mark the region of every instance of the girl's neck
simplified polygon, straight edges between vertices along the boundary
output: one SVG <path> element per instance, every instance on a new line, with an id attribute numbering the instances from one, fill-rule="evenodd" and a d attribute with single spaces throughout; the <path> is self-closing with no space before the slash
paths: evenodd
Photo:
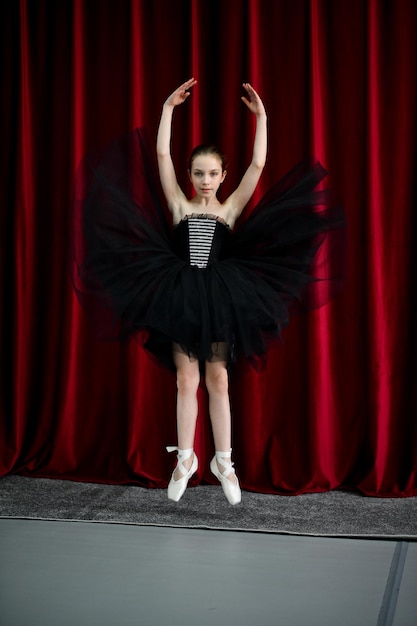
<path id="1" fill-rule="evenodd" d="M 217 208 L 222 206 L 220 202 L 217 197 L 207 198 L 209 199 L 201 198 L 197 197 L 199 196 L 194 196 L 190 201 L 190 203 L 202 209 L 203 210 Z"/>

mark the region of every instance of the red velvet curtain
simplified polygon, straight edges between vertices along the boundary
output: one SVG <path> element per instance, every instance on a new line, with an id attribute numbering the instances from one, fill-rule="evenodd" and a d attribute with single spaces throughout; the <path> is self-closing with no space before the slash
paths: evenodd
<path id="1" fill-rule="evenodd" d="M 199 84 L 175 116 L 173 150 L 181 183 L 187 188 L 185 159 L 194 144 L 207 139 L 221 144 L 231 161 L 225 192 L 231 191 L 250 160 L 253 120 L 240 101 L 242 81 L 250 80 L 263 97 L 269 116 L 269 156 L 256 199 L 293 164 L 313 153 L 330 172 L 328 180 L 345 206 L 348 223 L 348 248 L 345 289 L 331 304 L 307 316 L 296 317 L 285 332 L 284 344 L 271 347 L 265 370 L 258 373 L 242 360 L 231 372 L 234 457 L 243 488 L 263 492 L 292 494 L 342 488 L 380 496 L 417 496 L 416 312 L 414 235 L 416 223 L 415 200 L 417 81 L 417 4 L 412 0 L 118 0 L 5 0 L 1 10 L 1 232 L 2 354 L 0 446 L 0 472 L 165 488 L 174 461 L 163 448 L 175 441 L 175 375 L 158 367 L 135 341 L 125 344 L 100 344 L 74 296 L 67 271 L 71 197 L 75 168 L 84 154 L 142 124 L 155 137 L 162 101 L 179 84 L 193 74 Z M 206 390 L 201 384 L 196 447 L 202 465 L 194 482 L 212 481 L 207 465 L 213 449 L 208 418 Z"/>

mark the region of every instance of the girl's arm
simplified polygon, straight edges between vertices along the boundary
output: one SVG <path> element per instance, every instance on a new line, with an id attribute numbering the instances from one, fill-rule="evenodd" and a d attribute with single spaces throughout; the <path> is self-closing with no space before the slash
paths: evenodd
<path id="1" fill-rule="evenodd" d="M 171 132 L 173 112 L 176 105 L 183 104 L 190 94 L 189 89 L 195 85 L 197 81 L 192 78 L 185 82 L 179 87 L 168 97 L 163 106 L 158 132 L 156 144 L 159 173 L 162 186 L 168 205 L 175 218 L 181 218 L 178 214 L 182 203 L 186 199 L 178 184 L 171 155 Z"/>
<path id="2" fill-rule="evenodd" d="M 245 83 L 243 86 L 247 92 L 249 99 L 242 96 L 242 100 L 251 112 L 256 115 L 256 129 L 253 148 L 252 160 L 237 189 L 229 197 L 226 202 L 230 206 L 232 218 L 237 219 L 255 191 L 257 185 L 266 161 L 267 149 L 267 118 L 263 102 L 257 93 L 249 83 Z"/>

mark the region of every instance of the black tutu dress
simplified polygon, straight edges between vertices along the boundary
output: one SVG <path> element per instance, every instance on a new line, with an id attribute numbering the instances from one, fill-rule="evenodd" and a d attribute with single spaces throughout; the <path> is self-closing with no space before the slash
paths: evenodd
<path id="1" fill-rule="evenodd" d="M 73 207 L 71 272 L 74 287 L 80 302 L 93 320 L 98 336 L 108 340 L 122 340 L 133 335 L 141 338 L 146 348 L 165 366 L 173 368 L 172 350 L 173 342 L 200 361 L 211 360 L 219 342 L 226 342 L 229 363 L 242 355 L 256 367 L 260 364 L 270 341 L 280 336 L 292 313 L 324 305 L 340 287 L 343 277 L 343 261 L 345 216 L 341 207 L 330 203 L 328 190 L 318 188 L 327 173 L 319 163 L 301 163 L 271 188 L 246 219 L 232 231 L 222 219 L 209 214 L 192 214 L 174 227 L 162 193 L 153 152 L 143 130 L 138 129 L 98 154 L 84 159 L 77 172 Z"/>

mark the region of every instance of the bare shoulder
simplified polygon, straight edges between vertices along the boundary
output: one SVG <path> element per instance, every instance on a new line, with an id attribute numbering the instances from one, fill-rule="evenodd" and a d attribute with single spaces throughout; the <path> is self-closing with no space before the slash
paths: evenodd
<path id="1" fill-rule="evenodd" d="M 189 200 L 184 199 L 178 207 L 177 211 L 173 212 L 173 223 L 176 225 L 188 216 L 203 215 L 209 215 L 220 219 L 231 228 L 232 230 L 236 221 L 236 211 L 234 211 L 231 204 L 227 201 L 222 204 L 210 205 L 206 208 Z"/>
<path id="2" fill-rule="evenodd" d="M 185 195 L 182 195 L 182 197 L 178 199 L 178 202 L 176 206 L 172 208 L 173 220 L 174 225 L 178 224 L 179 222 L 187 216 L 197 212 L 195 206 L 192 202 L 187 199 Z"/>
<path id="3" fill-rule="evenodd" d="M 234 201 L 233 194 L 227 198 L 225 202 L 221 206 L 221 212 L 218 214 L 224 219 L 232 230 L 238 217 L 240 213 L 239 208 Z"/>

